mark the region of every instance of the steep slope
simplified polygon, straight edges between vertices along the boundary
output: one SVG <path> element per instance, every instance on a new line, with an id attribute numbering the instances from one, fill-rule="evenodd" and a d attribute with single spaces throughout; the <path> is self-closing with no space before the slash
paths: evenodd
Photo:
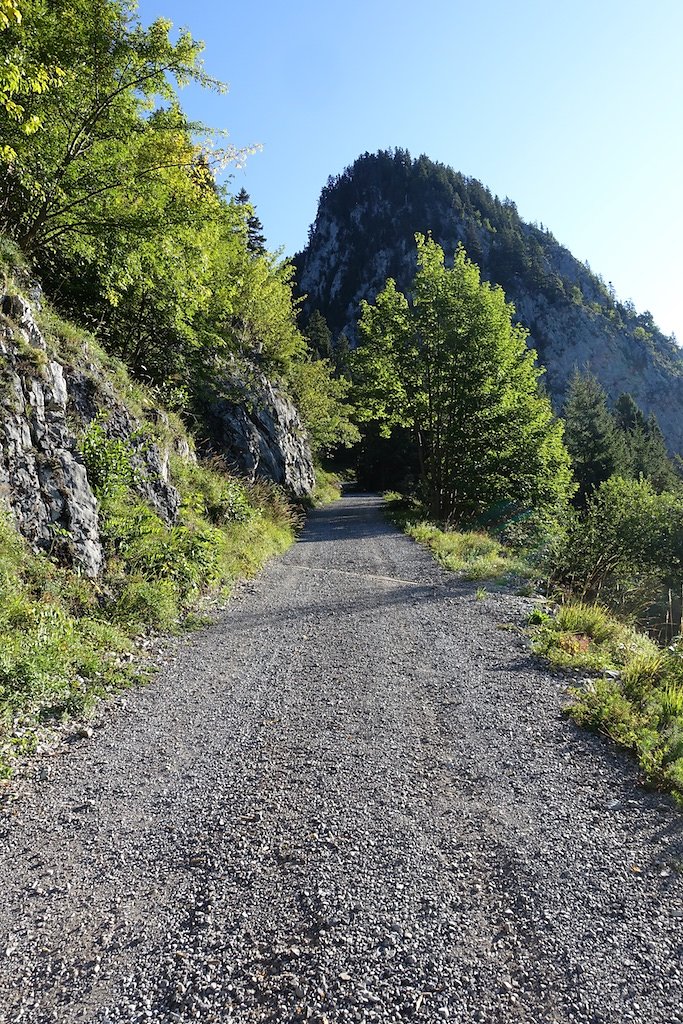
<path id="1" fill-rule="evenodd" d="M 645 413 L 655 413 L 671 449 L 683 451 L 683 356 L 674 340 L 659 332 L 650 313 L 637 314 L 631 304 L 617 301 L 611 288 L 561 246 L 549 231 L 521 221 L 513 201 L 495 198 L 483 185 L 423 156 L 414 160 L 403 150 L 363 155 L 338 178 L 330 178 L 322 192 L 307 246 L 296 258 L 298 284 L 308 315 L 318 308 L 335 334 L 344 331 L 353 339 L 361 299 L 372 300 L 390 275 L 402 289 L 407 288 L 415 268 L 414 233 L 429 231 L 448 254 L 461 242 L 487 279 L 501 285 L 516 308 L 518 320 L 530 329 L 530 341 L 547 371 L 546 384 L 557 408 L 561 405 L 573 368 L 589 368 L 599 379 L 612 399 L 629 390 Z"/>
<path id="2" fill-rule="evenodd" d="M 105 559 L 95 490 L 81 451 L 85 434 L 95 427 L 106 444 L 122 445 L 131 461 L 131 480 L 134 491 L 167 526 L 176 525 L 181 498 L 171 479 L 170 456 L 195 461 L 191 443 L 183 431 L 169 431 L 167 413 L 153 405 L 144 410 L 129 392 L 135 389 L 120 365 L 117 388 L 115 362 L 107 369 L 105 354 L 62 321 L 58 331 L 44 331 L 35 318 L 36 309 L 17 292 L 0 290 L 0 503 L 8 509 L 15 525 L 34 550 L 43 550 L 94 578 L 102 570 Z M 237 378 L 235 369 L 231 378 L 215 382 L 210 418 L 214 434 L 205 445 L 235 471 L 252 482 L 258 478 L 275 482 L 300 500 L 312 491 L 315 481 L 310 445 L 295 407 L 279 386 L 261 376 L 250 384 Z"/>

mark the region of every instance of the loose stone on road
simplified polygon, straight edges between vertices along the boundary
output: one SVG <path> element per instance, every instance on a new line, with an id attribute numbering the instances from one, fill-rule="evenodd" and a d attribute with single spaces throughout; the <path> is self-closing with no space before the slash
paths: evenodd
<path id="1" fill-rule="evenodd" d="M 683 1024 L 681 946 L 683 935 L 683 821 L 668 799 L 639 788 L 635 764 L 595 736 L 579 732 L 562 714 L 566 683 L 538 666 L 518 630 L 532 603 L 505 592 L 476 600 L 475 588 L 442 571 L 426 552 L 384 522 L 378 497 L 356 495 L 312 514 L 298 543 L 253 583 L 243 586 L 216 623 L 178 645 L 176 656 L 152 684 L 109 706 L 101 726 L 62 756 L 40 762 L 37 780 L 14 783 L 0 818 L 0 1018 L 1 1024 L 136 1024 L 140 1022 L 380 1022 L 403 1021 Z"/>

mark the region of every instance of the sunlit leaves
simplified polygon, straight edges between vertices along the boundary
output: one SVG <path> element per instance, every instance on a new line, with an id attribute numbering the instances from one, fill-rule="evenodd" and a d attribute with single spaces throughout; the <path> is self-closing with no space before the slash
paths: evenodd
<path id="1" fill-rule="evenodd" d="M 354 359 L 358 403 L 366 418 L 378 423 L 386 436 L 397 426 L 413 428 L 423 476 L 434 514 L 466 521 L 483 514 L 501 502 L 511 502 L 521 509 L 551 503 L 565 494 L 569 486 L 568 457 L 562 443 L 561 425 L 553 417 L 549 401 L 539 392 L 534 353 L 526 348 L 526 332 L 512 321 L 513 310 L 500 289 L 481 282 L 479 270 L 459 247 L 452 267 L 447 269 L 442 249 L 430 239 L 417 234 L 418 268 L 407 299 L 390 279 L 374 305 L 364 304 L 359 326 L 362 343 Z"/>

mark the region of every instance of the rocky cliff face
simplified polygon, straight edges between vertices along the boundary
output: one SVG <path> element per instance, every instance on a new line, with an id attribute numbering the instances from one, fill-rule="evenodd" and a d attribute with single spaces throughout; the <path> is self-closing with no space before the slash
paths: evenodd
<path id="1" fill-rule="evenodd" d="M 683 451 L 683 354 L 676 344 L 658 330 L 649 313 L 638 314 L 631 305 L 617 302 L 612 289 L 581 264 L 546 230 L 523 222 L 509 199 L 501 202 L 476 181 L 422 157 L 414 161 L 403 151 L 366 155 L 324 188 L 306 249 L 296 257 L 298 285 L 309 313 L 318 308 L 335 334 L 343 330 L 354 340 L 361 299 L 373 300 L 389 275 L 406 291 L 415 271 L 415 232 L 431 232 L 448 256 L 461 242 L 486 279 L 501 285 L 516 308 L 516 318 L 530 330 L 530 340 L 547 372 L 544 381 L 559 412 L 573 369 L 589 369 L 598 377 L 612 400 L 629 391 L 646 414 L 655 413 L 671 450 Z"/>
<path id="2" fill-rule="evenodd" d="M 77 361 L 53 358 L 28 302 L 16 295 L 0 295 L 0 499 L 9 509 L 19 531 L 36 550 L 43 549 L 94 578 L 104 565 L 97 501 L 78 445 L 85 429 L 97 419 L 107 438 L 123 441 L 130 452 L 135 490 L 169 526 L 177 520 L 180 497 L 170 478 L 169 459 L 172 445 L 182 458 L 196 458 L 187 438 L 175 438 L 166 445 L 154 442 L 146 425 L 166 418 L 163 410 L 145 410 L 146 424 L 133 414 L 95 357 L 81 352 Z M 279 484 L 297 498 L 311 493 L 315 482 L 310 448 L 298 414 L 289 399 L 263 376 L 235 376 L 222 387 L 209 412 L 213 448 L 220 451 L 237 471 L 251 479 L 264 478 Z"/>
<path id="3" fill-rule="evenodd" d="M 168 454 L 143 436 L 138 423 L 95 362 L 83 367 L 67 366 L 51 357 L 28 302 L 17 296 L 4 295 L 1 300 L 0 351 L 0 496 L 11 512 L 20 532 L 34 548 L 46 550 L 91 576 L 97 575 L 104 564 L 97 504 L 79 448 L 78 439 L 84 428 L 99 416 L 108 435 L 125 441 L 130 445 L 137 490 L 168 523 L 174 522 L 180 500 L 169 479 Z"/>
<path id="4" fill-rule="evenodd" d="M 262 375 L 256 375 L 252 380 L 235 373 L 220 389 L 220 396 L 215 398 L 210 405 L 208 418 L 213 445 L 238 472 L 253 481 L 258 478 L 268 479 L 280 485 L 298 499 L 310 494 L 316 484 L 310 446 L 296 408 L 284 393 Z"/>
<path id="5" fill-rule="evenodd" d="M 20 531 L 34 547 L 66 555 L 89 576 L 95 576 L 102 567 L 104 558 L 99 532 L 97 506 L 67 413 L 68 393 L 63 367 L 48 357 L 45 342 L 35 323 L 30 307 L 20 298 L 4 296 L 2 300 L 2 323 L 0 327 L 0 353 L 2 360 L 0 406 L 0 495 L 9 508 Z"/>

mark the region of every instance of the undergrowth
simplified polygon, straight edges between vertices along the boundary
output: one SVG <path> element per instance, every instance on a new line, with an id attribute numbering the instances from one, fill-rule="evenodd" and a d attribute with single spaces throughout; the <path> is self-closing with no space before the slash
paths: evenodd
<path id="1" fill-rule="evenodd" d="M 0 518 L 0 777 L 9 774 L 14 753 L 31 751 L 39 725 L 88 714 L 100 698 L 144 676 L 144 667 L 133 655 L 136 639 L 147 632 L 176 631 L 191 619 L 201 597 L 211 591 L 226 595 L 237 580 L 255 575 L 268 558 L 285 550 L 293 540 L 297 519 L 285 497 L 277 489 L 260 484 L 248 486 L 209 467 L 187 463 L 178 466 L 174 481 L 183 497 L 178 522 L 169 526 L 123 482 L 99 490 L 100 522 L 107 558 L 105 573 L 95 581 L 55 564 L 46 554 L 32 554 L 3 512 Z"/>
<path id="2" fill-rule="evenodd" d="M 683 638 L 666 649 L 600 603 L 578 600 L 565 591 L 556 595 L 563 602 L 554 608 L 535 609 L 528 622 L 533 628 L 533 650 L 556 668 L 593 676 L 571 690 L 571 701 L 566 710 L 578 724 L 598 731 L 633 751 L 648 782 L 672 792 L 683 804 Z M 398 494 L 385 495 L 388 517 L 409 535 L 430 549 L 440 563 L 472 580 L 531 577 L 530 565 L 491 535 L 481 532 L 443 530 L 426 519 L 424 508 Z"/>
<path id="3" fill-rule="evenodd" d="M 531 614 L 530 623 L 534 628 L 533 649 L 559 668 L 600 674 L 571 689 L 572 698 L 567 710 L 577 723 L 599 731 L 635 753 L 646 779 L 656 786 L 670 790 L 683 802 L 683 648 L 680 643 L 663 650 L 649 637 L 617 619 L 603 607 L 570 600 L 551 614 L 537 609 Z"/>
<path id="4" fill-rule="evenodd" d="M 289 547 L 301 518 L 278 487 L 262 483 L 250 484 L 230 474 L 221 460 L 197 462 L 191 457 L 192 445 L 176 417 L 160 412 L 145 388 L 131 381 L 121 363 L 102 356 L 92 338 L 48 312 L 43 326 L 62 359 L 94 361 L 95 372 L 105 375 L 150 438 L 172 454 L 180 437 L 186 455 L 170 454 L 170 479 L 181 497 L 176 521 L 168 523 L 136 493 L 139 441 L 109 435 L 106 410 L 81 432 L 80 451 L 98 502 L 100 532 L 106 556 L 105 571 L 95 581 L 59 564 L 47 554 L 34 554 L 13 527 L 6 509 L 0 507 L 0 777 L 9 775 L 16 752 L 27 753 L 37 744 L 41 726 L 88 714 L 100 698 L 145 676 L 144 661 L 136 655 L 136 642 L 144 633 L 175 631 L 197 620 L 197 610 L 207 594 L 226 595 L 237 580 L 257 574 L 267 559 Z"/>
<path id="5" fill-rule="evenodd" d="M 395 492 L 389 492 L 384 495 L 386 512 L 391 521 L 420 544 L 424 545 L 445 568 L 460 573 L 465 579 L 475 581 L 491 580 L 503 583 L 528 579 L 531 575 L 531 570 L 527 562 L 490 534 L 483 531 L 459 531 L 441 528 L 426 518 L 426 510 L 418 503 Z"/>
<path id="6" fill-rule="evenodd" d="M 315 487 L 307 503 L 311 507 L 315 508 L 330 504 L 338 499 L 341 495 L 341 479 L 336 473 L 327 471 L 318 465 L 315 470 Z"/>

